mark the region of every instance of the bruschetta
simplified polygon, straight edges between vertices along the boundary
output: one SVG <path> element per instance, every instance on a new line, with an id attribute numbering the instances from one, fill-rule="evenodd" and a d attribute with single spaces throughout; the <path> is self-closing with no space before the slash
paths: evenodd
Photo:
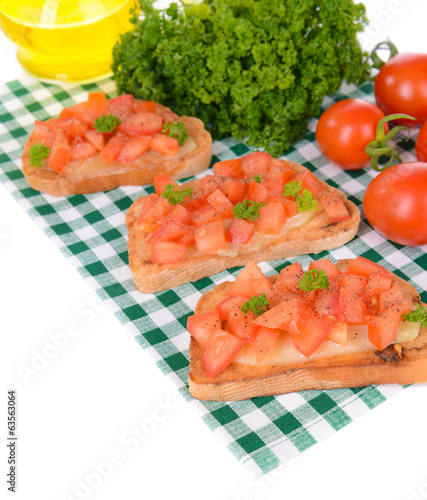
<path id="1" fill-rule="evenodd" d="M 316 178 L 314 174 L 303 166 L 284 160 L 273 158 L 265 152 L 255 152 L 239 158 L 214 164 L 213 175 L 179 185 L 165 175 L 154 178 L 155 193 L 137 199 L 126 214 L 126 223 L 129 233 L 129 262 L 136 287 L 143 292 L 156 292 L 209 276 L 235 266 L 241 266 L 250 261 L 274 260 L 309 253 L 315 253 L 340 246 L 352 239 L 357 231 L 360 219 L 359 210 L 344 194 Z"/>
<path id="2" fill-rule="evenodd" d="M 63 109 L 58 118 L 43 121 L 36 121 L 34 129 L 25 145 L 22 157 L 23 172 L 30 186 L 34 189 L 57 196 L 106 191 L 122 185 L 150 185 L 157 174 L 165 173 L 175 179 L 194 175 L 206 169 L 210 164 L 212 152 L 212 138 L 198 118 L 184 116 L 179 117 L 169 109 L 153 101 L 134 100 L 131 95 L 122 95 L 108 100 L 104 93 L 89 93 L 87 101 Z"/>
<path id="3" fill-rule="evenodd" d="M 191 333 L 189 384 L 190 392 L 194 397 L 205 400 L 237 400 L 314 389 L 333 389 L 392 383 L 405 384 L 427 381 L 427 309 L 416 290 L 409 284 L 383 267 L 362 257 L 340 261 L 336 265 L 329 259 L 313 260 L 305 272 L 297 261 L 283 268 L 279 275 L 265 277 L 260 268 L 253 262 L 248 263 L 235 280 L 222 283 L 203 295 L 198 302 L 194 316 L 188 318 L 187 330 Z"/>

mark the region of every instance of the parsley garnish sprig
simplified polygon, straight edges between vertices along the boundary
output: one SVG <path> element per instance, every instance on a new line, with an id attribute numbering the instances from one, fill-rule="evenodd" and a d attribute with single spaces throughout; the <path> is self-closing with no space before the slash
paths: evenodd
<path id="1" fill-rule="evenodd" d="M 41 168 L 44 162 L 45 158 L 47 158 L 50 153 L 51 149 L 43 144 L 39 143 L 33 144 L 30 148 L 29 152 L 30 160 L 30 164 L 38 168 Z"/>
<path id="2" fill-rule="evenodd" d="M 177 139 L 180 146 L 182 146 L 189 134 L 186 130 L 184 123 L 179 121 L 177 121 L 170 123 L 168 122 L 163 125 L 162 133 L 169 136 Z"/>
<path id="3" fill-rule="evenodd" d="M 233 210 L 233 215 L 234 213 L 235 218 L 246 219 L 252 222 L 259 217 L 260 213 L 259 213 L 261 208 L 267 204 L 260 202 L 255 202 L 251 200 L 245 200 L 242 202 L 238 202 L 235 206 Z"/>
<path id="4" fill-rule="evenodd" d="M 161 196 L 169 200 L 170 204 L 175 205 L 183 203 L 185 197 L 188 197 L 192 195 L 192 188 L 190 187 L 184 189 L 180 189 L 180 188 L 171 184 L 167 184 Z"/>
<path id="5" fill-rule="evenodd" d="M 102 133 L 109 133 L 114 132 L 115 128 L 123 122 L 117 116 L 109 114 L 111 115 L 103 115 L 96 119 L 94 125 L 96 130 Z"/>
<path id="6" fill-rule="evenodd" d="M 267 297 L 265 293 L 262 293 L 258 296 L 254 295 L 254 296 L 242 305 L 241 310 L 245 314 L 251 311 L 257 316 L 259 316 L 265 312 L 269 306 L 269 302 Z"/>
<path id="7" fill-rule="evenodd" d="M 402 315 L 402 318 L 406 321 L 417 323 L 419 322 L 420 323 L 420 327 L 422 328 L 427 326 L 427 313 L 426 311 L 420 303 L 417 303 L 416 309 L 409 312 L 409 313 Z"/>
<path id="8" fill-rule="evenodd" d="M 323 289 L 328 290 L 330 285 L 329 279 L 325 271 L 316 269 L 312 269 L 305 272 L 303 276 L 299 282 L 299 286 L 302 291 L 307 292 L 313 291 L 317 289 Z"/>
<path id="9" fill-rule="evenodd" d="M 313 195 L 309 190 L 306 189 L 305 188 L 301 194 L 301 182 L 293 181 L 288 182 L 290 183 L 285 184 L 284 189 L 284 196 L 290 196 L 294 197 L 298 205 L 298 210 L 299 212 L 315 209 L 317 208 L 317 202 Z"/>

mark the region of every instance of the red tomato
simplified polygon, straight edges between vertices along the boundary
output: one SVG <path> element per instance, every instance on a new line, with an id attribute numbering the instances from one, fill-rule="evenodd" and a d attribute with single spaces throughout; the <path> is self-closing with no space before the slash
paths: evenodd
<path id="1" fill-rule="evenodd" d="M 184 235 L 190 232 L 190 228 L 184 224 L 181 223 L 174 220 L 167 220 L 155 230 L 147 240 L 147 243 L 151 243 L 157 241 L 168 241 L 175 240 Z"/>
<path id="2" fill-rule="evenodd" d="M 301 290 L 299 286 L 299 282 L 303 276 L 304 272 L 301 266 L 297 261 L 291 265 L 289 265 L 282 269 L 279 276 L 276 281 L 276 287 L 278 292 L 281 293 L 296 292 L 300 294 Z"/>
<path id="3" fill-rule="evenodd" d="M 215 308 L 218 310 L 221 320 L 228 320 L 230 314 L 234 311 L 239 310 L 246 301 L 247 303 L 247 297 L 243 297 L 234 295 L 228 297 L 216 305 Z"/>
<path id="4" fill-rule="evenodd" d="M 337 223 L 349 219 L 350 215 L 347 208 L 344 204 L 340 196 L 336 191 L 332 191 L 332 192 L 320 198 L 321 204 L 332 221 L 332 222 Z"/>
<path id="5" fill-rule="evenodd" d="M 226 179 L 221 183 L 220 189 L 227 197 L 231 203 L 236 204 L 242 201 L 245 193 L 246 188 L 246 184 L 238 179 Z"/>
<path id="6" fill-rule="evenodd" d="M 332 323 L 324 316 L 318 316 L 314 315 L 304 315 L 299 318 L 297 324 L 298 332 L 296 333 L 289 331 L 289 333 L 297 350 L 307 358 L 312 355 L 329 335 L 332 329 Z"/>
<path id="7" fill-rule="evenodd" d="M 214 334 L 209 341 L 202 357 L 202 365 L 204 372 L 208 378 L 212 378 L 226 368 L 244 345 L 244 341 L 225 331 L 219 328 L 215 330 Z"/>
<path id="8" fill-rule="evenodd" d="M 325 157 L 345 170 L 356 170 L 365 167 L 370 159 L 365 152 L 366 145 L 375 139 L 378 121 L 386 116 L 379 108 L 373 104 L 360 99 L 347 99 L 337 102 L 330 107 L 320 116 L 316 130 L 316 140 L 319 148 Z M 385 123 L 385 130 L 388 131 L 388 125 Z"/>
<path id="9" fill-rule="evenodd" d="M 395 123 L 407 126 L 414 126 L 422 124 L 427 118 L 427 54 L 405 53 L 396 55 L 386 62 L 379 72 L 375 80 L 374 89 L 375 97 L 378 105 L 386 115 L 397 113 L 404 113 L 416 118 L 416 121 L 404 120 L 395 120 Z"/>
<path id="10" fill-rule="evenodd" d="M 265 202 L 270 195 L 270 193 L 264 184 L 259 183 L 254 180 L 252 180 L 245 198 L 253 201 L 257 203 L 261 202 Z"/>
<path id="11" fill-rule="evenodd" d="M 252 350 L 256 353 L 257 363 L 259 363 L 265 359 L 265 358 L 273 348 L 276 341 L 280 334 L 280 331 L 277 329 L 271 329 L 267 328 L 260 326 L 262 327 L 258 327 L 255 339 L 251 347 Z"/>
<path id="12" fill-rule="evenodd" d="M 260 175 L 265 176 L 269 171 L 272 165 L 272 158 L 268 153 L 259 151 L 260 152 L 256 152 L 250 153 L 241 158 L 243 171 L 246 177 L 252 178 L 256 175 Z"/>
<path id="13" fill-rule="evenodd" d="M 368 315 L 368 310 L 361 296 L 354 290 L 346 286 L 340 287 L 339 296 L 339 309 L 342 315 L 342 319 L 346 321 L 349 324 L 363 324 L 366 322 Z"/>
<path id="14" fill-rule="evenodd" d="M 165 189 L 167 185 L 172 185 L 176 187 L 179 187 L 176 181 L 171 178 L 168 174 L 165 173 L 155 176 L 153 182 L 156 194 L 159 196 L 162 194 Z"/>
<path id="15" fill-rule="evenodd" d="M 164 241 L 159 241 L 152 244 L 151 253 L 151 262 L 157 264 L 168 264 L 180 262 L 185 258 L 186 249 L 185 245 L 174 242 Z"/>
<path id="16" fill-rule="evenodd" d="M 251 284 L 255 279 L 264 278 L 264 275 L 258 265 L 254 261 L 250 261 L 241 271 L 235 280 L 230 287 L 228 292 L 228 296 L 234 295 L 251 298 L 253 295 L 251 288 Z"/>
<path id="17" fill-rule="evenodd" d="M 258 218 L 254 221 L 255 228 L 260 234 L 269 235 L 279 235 L 281 232 L 286 222 L 286 215 L 283 206 L 280 202 L 272 202 L 265 206 L 260 208 L 260 214 Z"/>
<path id="18" fill-rule="evenodd" d="M 367 280 L 371 274 L 379 271 L 390 274 L 390 272 L 379 264 L 369 260 L 360 256 L 350 261 L 344 273 L 346 275 L 351 275 L 364 276 Z"/>
<path id="19" fill-rule="evenodd" d="M 253 342 L 255 338 L 257 331 L 257 327 L 252 321 L 257 318 L 252 311 L 248 311 L 247 313 L 243 313 L 240 308 L 232 312 L 229 316 L 226 327 L 228 332 L 243 340 L 244 340 L 245 344 L 249 344 Z"/>
<path id="20" fill-rule="evenodd" d="M 248 221 L 241 219 L 234 219 L 228 229 L 226 233 L 226 240 L 233 243 L 242 245 L 246 244 L 250 241 L 253 236 L 255 232 L 255 228 L 254 224 Z"/>
<path id="21" fill-rule="evenodd" d="M 88 142 L 80 142 L 70 146 L 71 155 L 70 156 L 70 161 L 79 161 L 84 160 L 90 157 L 95 155 L 97 152 L 96 148 Z"/>
<path id="22" fill-rule="evenodd" d="M 113 98 L 108 101 L 108 108 L 109 114 L 116 116 L 123 122 L 132 115 L 132 110 L 134 102 L 132 95 L 126 94 Z"/>
<path id="23" fill-rule="evenodd" d="M 415 148 L 416 154 L 418 161 L 423 162 L 427 162 L 427 121 L 426 121 L 421 128 L 416 141 L 416 146 Z"/>
<path id="24" fill-rule="evenodd" d="M 202 254 L 208 254 L 217 252 L 226 249 L 226 243 L 223 225 L 222 221 L 218 220 L 204 225 L 194 233 L 194 235 L 198 251 Z"/>
<path id="25" fill-rule="evenodd" d="M 132 163 L 145 153 L 147 152 L 150 147 L 151 140 L 151 136 L 133 136 L 126 142 L 124 146 L 120 151 L 116 158 L 116 161 L 127 164 L 131 164 Z"/>
<path id="26" fill-rule="evenodd" d="M 47 163 L 50 168 L 58 173 L 62 173 L 65 167 L 69 161 L 71 154 L 71 150 L 65 133 L 60 130 L 56 130 L 53 143 L 51 149 L 50 153 L 47 159 Z"/>
<path id="27" fill-rule="evenodd" d="M 188 317 L 187 324 L 187 329 L 189 333 L 193 336 L 198 343 L 205 348 L 210 338 L 213 334 L 215 329 L 221 328 L 221 321 L 220 316 L 217 310 L 203 313 L 196 314 Z"/>
<path id="28" fill-rule="evenodd" d="M 272 329 L 279 329 L 297 332 L 298 306 L 297 299 L 293 299 L 279 304 L 271 309 L 267 311 L 254 320 L 254 324 Z"/>
<path id="29" fill-rule="evenodd" d="M 100 151 L 104 148 L 105 144 L 105 140 L 104 135 L 95 129 L 90 129 L 92 130 L 85 131 L 83 135 L 85 139 L 89 142 L 99 151 Z"/>
<path id="30" fill-rule="evenodd" d="M 332 327 L 331 331 L 328 335 L 327 338 L 331 341 L 337 344 L 344 346 L 348 346 L 348 334 L 347 325 L 344 321 L 340 321 L 333 319 L 329 318 L 331 321 Z"/>
<path id="31" fill-rule="evenodd" d="M 111 138 L 103 149 L 100 153 L 100 155 L 106 162 L 110 162 L 114 160 L 120 152 L 121 150 L 129 139 L 129 136 L 124 133 L 119 131 Z"/>
<path id="32" fill-rule="evenodd" d="M 227 160 L 216 163 L 213 167 L 214 173 L 217 175 L 221 175 L 232 178 L 237 179 L 243 179 L 244 175 L 242 168 L 242 162 L 240 158 L 235 159 Z"/>
<path id="33" fill-rule="evenodd" d="M 48 122 L 36 121 L 35 122 L 34 133 L 36 140 L 41 143 L 48 147 L 51 147 L 53 143 L 55 135 L 54 127 L 52 122 L 50 119 Z"/>
<path id="34" fill-rule="evenodd" d="M 156 113 L 156 105 L 154 101 L 145 101 L 141 102 L 134 102 L 132 108 L 133 113 L 148 112 Z"/>
<path id="35" fill-rule="evenodd" d="M 123 131 L 130 135 L 153 135 L 161 132 L 163 125 L 163 121 L 160 115 L 149 113 L 139 113 L 130 115 L 120 126 Z"/>
<path id="36" fill-rule="evenodd" d="M 163 134 L 157 133 L 152 139 L 150 145 L 150 149 L 157 152 L 162 155 L 174 156 L 178 154 L 179 148 L 179 143 L 177 139 Z M 152 116 L 158 116 L 157 114 Z"/>
<path id="37" fill-rule="evenodd" d="M 417 162 L 411 162 L 394 165 L 379 174 L 369 185 L 364 196 L 363 205 L 366 217 L 373 228 L 389 240 L 402 245 L 413 246 L 427 244 L 427 163 Z"/>

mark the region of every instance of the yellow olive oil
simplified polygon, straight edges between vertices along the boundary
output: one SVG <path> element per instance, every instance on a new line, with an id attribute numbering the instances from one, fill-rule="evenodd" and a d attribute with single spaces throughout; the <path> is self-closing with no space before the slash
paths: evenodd
<path id="1" fill-rule="evenodd" d="M 43 81 L 84 82 L 95 81 L 111 75 L 112 49 L 121 34 L 131 29 L 129 9 L 134 5 L 135 0 L 0 0 L 0 28 L 17 46 L 17 58 L 26 71 Z"/>

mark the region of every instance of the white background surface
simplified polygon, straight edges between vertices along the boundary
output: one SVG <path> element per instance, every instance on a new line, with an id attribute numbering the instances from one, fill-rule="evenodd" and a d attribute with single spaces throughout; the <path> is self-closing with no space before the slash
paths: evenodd
<path id="1" fill-rule="evenodd" d="M 411 387 L 262 479 L 252 477 L 182 399 L 173 386 L 110 312 L 89 304 L 96 297 L 83 280 L 43 233 L 8 194 L 0 186 L 0 307 L 1 357 L 0 428 L 1 498 L 59 500 L 83 498 L 101 500 L 183 497 L 190 499 L 309 499 L 323 497 L 331 499 L 359 499 L 418 500 L 427 498 L 427 386 Z M 426 0 L 365 1 L 372 22 L 363 44 L 367 49 L 388 36 L 403 51 L 427 51 L 425 32 Z M 18 493 L 14 495 L 6 490 L 6 417 L 7 389 L 17 389 L 18 405 Z M 52 336 L 70 327 L 70 323 L 77 325 L 78 332 L 60 352 L 25 383 L 18 367 L 30 366 L 52 340 Z M 23 72 L 15 60 L 13 45 L 0 33 L 0 80 L 4 82 L 18 77 Z M 124 441 L 135 426 L 149 422 L 154 416 L 157 420 L 144 441 Z M 94 474 L 101 463 L 105 477 L 99 485 Z M 97 488 L 81 488 L 88 482 Z"/>

